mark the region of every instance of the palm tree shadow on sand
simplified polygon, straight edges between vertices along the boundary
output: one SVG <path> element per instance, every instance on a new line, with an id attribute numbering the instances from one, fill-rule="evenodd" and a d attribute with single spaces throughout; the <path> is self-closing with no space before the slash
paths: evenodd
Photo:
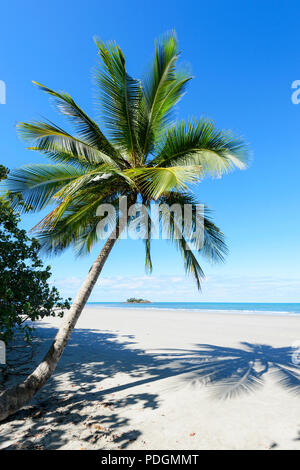
<path id="1" fill-rule="evenodd" d="M 279 384 L 288 390 L 300 396 L 300 365 L 293 347 L 274 347 L 270 345 L 244 342 L 240 342 L 240 347 L 229 347 L 206 344 L 195 344 L 192 349 L 165 349 L 146 351 L 136 347 L 134 335 L 124 335 L 118 336 L 112 332 L 78 329 L 73 333 L 71 341 L 63 356 L 61 363 L 57 367 L 55 375 L 58 379 L 61 373 L 67 373 L 71 382 L 82 389 L 86 399 L 90 399 L 129 389 L 179 375 L 181 380 L 196 385 L 203 385 L 218 398 L 233 398 L 243 393 L 253 392 L 263 386 L 265 377 L 269 374 L 276 378 Z M 107 378 L 112 378 L 119 372 L 127 375 L 129 380 L 122 384 L 96 391 L 94 385 Z M 41 328 L 39 332 L 39 337 L 45 350 L 55 331 L 51 328 Z M 157 403 L 149 401 L 145 406 L 157 408 Z M 54 381 L 43 389 L 46 394 L 48 388 L 53 389 Z M 41 359 L 37 356 L 36 361 Z"/>
<path id="2" fill-rule="evenodd" d="M 100 438 L 111 439 L 111 445 L 115 448 L 125 448 L 134 440 L 142 435 L 141 429 L 132 428 L 127 411 L 131 406 L 137 406 L 140 411 L 159 408 L 161 398 L 153 389 L 151 393 L 142 387 L 172 377 L 178 377 L 175 387 L 180 387 L 181 382 L 204 388 L 218 399 L 224 398 L 233 399 L 243 393 L 253 393 L 264 385 L 264 381 L 268 374 L 273 374 L 280 385 L 300 396 L 300 370 L 294 359 L 295 348 L 287 347 L 278 348 L 262 344 L 241 343 L 236 348 L 206 344 L 196 344 L 190 349 L 163 349 L 152 351 L 146 351 L 138 347 L 133 335 L 123 335 L 106 331 L 76 329 L 73 334 L 53 377 L 37 396 L 31 405 L 8 419 L 6 431 L 0 424 L 0 444 L 15 433 L 22 433 L 22 448 L 35 448 L 40 445 L 47 449 L 56 449 L 66 444 L 70 437 L 58 423 L 69 424 L 79 435 L 82 442 Z M 39 353 L 34 356 L 37 363 L 55 334 L 55 330 L 51 328 L 41 328 L 37 338 Z M 114 380 L 115 386 L 106 386 L 105 379 L 115 379 L 121 371 L 122 381 Z M 60 384 L 66 375 L 71 386 L 67 391 Z M 30 429 L 23 435 L 24 425 L 30 421 Z M 32 369 L 32 362 L 28 367 Z M 123 391 L 122 395 L 115 395 Z"/>
<path id="3" fill-rule="evenodd" d="M 300 369 L 295 358 L 295 349 L 288 347 L 275 348 L 269 345 L 241 342 L 241 348 L 235 348 L 204 344 L 195 344 L 195 349 L 187 350 L 166 350 L 161 357 L 165 360 L 169 359 L 170 363 L 178 364 L 172 375 L 187 374 L 181 378 L 194 384 L 200 383 L 207 386 L 216 398 L 233 398 L 242 394 L 256 391 L 264 385 L 264 379 L 268 373 L 272 374 L 281 386 L 300 396 Z"/>

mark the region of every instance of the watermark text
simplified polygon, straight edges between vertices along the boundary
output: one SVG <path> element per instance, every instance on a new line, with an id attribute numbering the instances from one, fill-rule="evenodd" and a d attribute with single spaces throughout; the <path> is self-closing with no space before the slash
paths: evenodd
<path id="1" fill-rule="evenodd" d="M 294 80 L 292 83 L 291 88 L 296 90 L 292 93 L 291 98 L 292 103 L 296 105 L 300 103 L 300 80 Z"/>
<path id="2" fill-rule="evenodd" d="M 4 81 L 2 80 L 0 80 L 0 104 L 6 104 L 6 85 Z"/>
<path id="3" fill-rule="evenodd" d="M 4 342 L 0 340 L 0 364 L 6 364 L 6 346 Z"/>
<path id="4" fill-rule="evenodd" d="M 127 196 L 119 197 L 118 204 L 113 205 L 108 203 L 99 205 L 96 211 L 96 216 L 100 219 L 97 225 L 97 237 L 100 239 L 106 238 L 110 233 L 114 234 L 113 230 L 118 224 L 121 228 L 117 236 L 123 239 L 131 238 L 135 240 L 140 239 L 145 240 L 149 239 L 154 240 L 162 239 L 167 240 L 184 240 L 187 249 L 194 250 L 198 250 L 203 247 L 204 239 L 204 205 L 200 204 L 184 204 L 174 203 L 171 205 L 164 203 L 163 204 L 153 203 L 147 206 L 137 202 L 127 207 Z"/>

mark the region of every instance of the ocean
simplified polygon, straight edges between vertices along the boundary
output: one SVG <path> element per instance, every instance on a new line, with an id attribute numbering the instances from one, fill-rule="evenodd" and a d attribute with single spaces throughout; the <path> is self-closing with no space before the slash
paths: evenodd
<path id="1" fill-rule="evenodd" d="M 226 302 L 224 303 L 218 302 L 214 303 L 204 302 L 154 302 L 147 304 L 134 304 L 118 302 L 88 302 L 87 306 L 93 307 L 110 308 L 142 309 L 177 310 L 184 310 L 195 311 L 208 310 L 226 313 L 227 312 L 234 313 L 247 314 L 252 313 L 280 315 L 284 314 L 289 315 L 295 315 L 300 314 L 300 303 L 230 303 Z"/>

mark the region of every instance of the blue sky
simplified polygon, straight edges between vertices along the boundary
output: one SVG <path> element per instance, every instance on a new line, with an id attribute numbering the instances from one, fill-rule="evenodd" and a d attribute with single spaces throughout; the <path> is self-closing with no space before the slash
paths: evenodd
<path id="1" fill-rule="evenodd" d="M 56 0 L 44 2 L 31 0 L 6 2 L 1 6 L 0 55 L 0 80 L 6 81 L 7 103 L 0 106 L 1 139 L 0 143 L 1 163 L 11 168 L 30 162 L 44 161 L 43 157 L 25 150 L 25 144 L 16 136 L 15 122 L 45 117 L 59 123 L 63 122 L 45 96 L 30 83 L 35 80 L 54 89 L 67 91 L 90 115 L 95 116 L 92 69 L 96 64 L 96 49 L 93 39 L 94 34 L 105 40 L 116 40 L 124 51 L 129 72 L 139 78 L 151 60 L 154 39 L 169 29 L 177 30 L 183 62 L 195 76 L 184 98 L 177 107 L 178 119 L 205 115 L 214 119 L 218 127 L 231 129 L 244 137 L 250 146 L 252 157 L 247 171 L 237 171 L 220 179 L 207 179 L 197 187 L 198 197 L 213 209 L 215 220 L 226 235 L 230 253 L 224 265 L 212 266 L 202 262 L 207 276 L 201 295 L 197 291 L 192 279 L 185 276 L 180 257 L 175 248 L 164 242 L 154 243 L 153 257 L 154 267 L 152 278 L 144 275 L 144 249 L 142 243 L 123 241 L 115 248 L 103 271 L 103 280 L 97 285 L 90 299 L 96 301 L 120 301 L 131 295 L 145 296 L 155 301 L 235 301 L 300 302 L 300 257 L 299 184 L 300 164 L 299 151 L 300 105 L 291 104 L 292 82 L 300 78 L 299 25 L 299 1 L 213 1 L 126 1 L 105 2 L 90 0 L 86 2 Z M 63 294 L 73 296 L 96 254 L 95 249 L 89 258 L 75 259 L 71 251 L 46 261 L 52 265 L 53 279 Z M 21 223 L 28 230 L 40 219 L 41 215 L 26 215 Z"/>

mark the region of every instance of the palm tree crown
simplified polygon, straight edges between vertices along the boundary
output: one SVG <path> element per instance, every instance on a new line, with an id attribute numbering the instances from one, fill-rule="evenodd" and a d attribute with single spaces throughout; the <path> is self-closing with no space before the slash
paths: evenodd
<path id="1" fill-rule="evenodd" d="M 28 210 L 38 211 L 54 203 L 55 207 L 35 228 L 44 249 L 55 254 L 73 244 L 78 253 L 89 252 L 92 246 L 99 238 L 96 210 L 100 203 L 112 203 L 117 209 L 119 196 L 127 196 L 131 202 L 141 201 L 149 209 L 152 202 L 196 206 L 197 201 L 190 188 L 191 183 L 197 182 L 207 175 L 221 175 L 234 167 L 243 168 L 246 160 L 245 147 L 241 139 L 236 138 L 229 132 L 216 130 L 214 123 L 204 118 L 187 122 L 174 122 L 172 111 L 184 93 L 191 77 L 186 72 L 175 69 L 179 55 L 176 33 L 169 33 L 156 43 L 153 63 L 146 77 L 142 80 L 133 79 L 127 72 L 124 55 L 118 45 L 96 41 L 101 63 L 95 74 L 103 123 L 107 132 L 107 138 L 96 122 L 87 115 L 68 94 L 56 92 L 37 83 L 38 87 L 53 97 L 59 111 L 74 123 L 76 135 L 72 135 L 50 122 L 19 123 L 18 127 L 22 137 L 33 142 L 31 149 L 46 154 L 53 164 L 29 164 L 11 172 L 9 179 L 9 189 L 14 193 L 21 193 Z M 186 270 L 193 274 L 199 287 L 203 272 L 196 257 L 196 253 L 189 249 L 186 233 L 183 226 L 178 226 L 171 215 L 168 228 L 172 239 L 177 245 L 183 257 Z M 223 235 L 210 219 L 206 208 L 204 216 L 204 243 L 196 250 L 211 260 L 222 260 L 226 250 Z M 146 267 L 151 270 L 150 237 L 145 240 L 146 252 Z M 198 214 L 194 211 L 193 218 L 195 223 Z"/>

